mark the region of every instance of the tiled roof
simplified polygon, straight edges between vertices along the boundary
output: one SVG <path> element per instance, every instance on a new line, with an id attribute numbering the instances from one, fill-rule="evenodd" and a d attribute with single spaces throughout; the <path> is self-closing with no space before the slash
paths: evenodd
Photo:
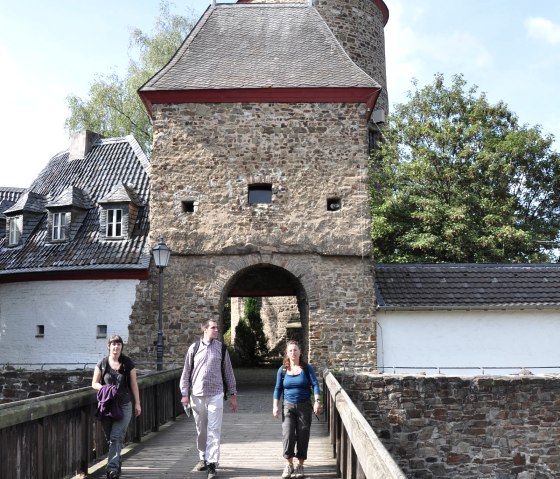
<path id="1" fill-rule="evenodd" d="M 0 201 L 4 201 L 5 200 L 14 202 L 18 200 L 25 190 L 25 189 L 21 188 L 7 187 L 0 187 Z"/>
<path id="2" fill-rule="evenodd" d="M 560 264 L 376 264 L 375 269 L 376 297 L 379 307 L 385 309 L 427 310 L 434 309 L 544 308 L 553 308 L 560 307 Z"/>
<path id="3" fill-rule="evenodd" d="M 346 53 L 315 8 L 305 4 L 227 4 L 208 9 L 170 62 L 142 87 L 140 91 L 210 89 L 291 88 L 341 88 L 358 87 L 381 88 L 378 83 L 357 66 Z"/>
<path id="4" fill-rule="evenodd" d="M 5 187 L 0 187 L 0 219 L 5 219 L 4 212 L 14 205 L 24 192 L 26 190 L 21 188 Z"/>
<path id="5" fill-rule="evenodd" d="M 148 205 L 149 201 L 149 161 L 132 135 L 122 138 L 98 139 L 84 158 L 70 161 L 68 150 L 54 156 L 19 201 L 9 209 L 13 211 L 28 208 L 36 209 L 40 198 L 45 198 L 40 211 L 43 216 L 37 227 L 21 246 L 6 247 L 6 237 L 0 238 L 0 277 L 17 273 L 59 272 L 64 271 L 148 269 L 150 256 L 147 240 L 149 229 Z M 141 206 L 133 236 L 128 239 L 108 241 L 102 241 L 100 237 L 100 200 L 115 191 L 134 191 L 133 201 Z M 72 204 L 80 208 L 86 208 L 87 212 L 76 235 L 68 242 L 52 243 L 48 241 L 47 221 L 48 217 L 47 206 L 68 206 Z"/>

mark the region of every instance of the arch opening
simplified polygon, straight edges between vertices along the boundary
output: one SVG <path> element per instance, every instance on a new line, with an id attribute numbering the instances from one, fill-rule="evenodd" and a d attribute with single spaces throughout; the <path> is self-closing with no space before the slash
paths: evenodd
<path id="1" fill-rule="evenodd" d="M 248 366 L 251 361 L 264 366 L 279 366 L 282 360 L 286 340 L 295 339 L 299 342 L 305 357 L 309 357 L 308 324 L 308 307 L 307 294 L 300 280 L 290 272 L 276 265 L 260 263 L 240 270 L 226 283 L 222 291 L 221 304 L 224 339 L 235 353 L 235 359 L 241 366 Z M 263 341 L 265 345 L 265 352 L 260 346 Z M 253 346 L 257 351 L 256 357 L 253 353 Z M 255 310 L 259 317 L 255 319 Z M 248 353 L 243 348 L 249 348 Z"/>

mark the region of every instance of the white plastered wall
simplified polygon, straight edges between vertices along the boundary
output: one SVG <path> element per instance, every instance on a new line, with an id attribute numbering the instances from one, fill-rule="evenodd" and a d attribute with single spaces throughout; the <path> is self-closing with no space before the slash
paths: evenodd
<path id="1" fill-rule="evenodd" d="M 415 373 L 424 372 L 430 375 L 440 373 L 453 376 L 489 374 L 518 374 L 523 367 L 535 374 L 560 374 L 560 310 L 487 310 L 482 311 L 379 311 L 377 315 L 377 348 L 378 370 L 390 373 Z M 450 367 L 467 369 L 445 369 Z"/>
<path id="2" fill-rule="evenodd" d="M 33 363 L 38 366 L 21 366 L 30 369 L 45 364 L 48 370 L 56 367 L 74 369 L 73 365 L 55 365 L 51 363 L 77 363 L 80 367 L 87 363 L 91 366 L 107 353 L 107 338 L 97 338 L 97 325 L 107 325 L 107 335 L 120 334 L 126 343 L 128 339 L 129 316 L 136 297 L 136 286 L 139 280 L 82 280 L 72 281 L 21 282 L 0 285 L 0 364 Z M 38 325 L 44 325 L 44 337 L 36 337 Z"/>

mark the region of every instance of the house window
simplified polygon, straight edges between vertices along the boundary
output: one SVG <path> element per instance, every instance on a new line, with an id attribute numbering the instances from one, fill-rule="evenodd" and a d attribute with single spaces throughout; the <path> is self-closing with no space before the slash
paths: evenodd
<path id="1" fill-rule="evenodd" d="M 52 240 L 62 240 L 66 239 L 66 234 L 65 230 L 66 224 L 66 213 L 53 213 L 52 218 Z"/>
<path id="2" fill-rule="evenodd" d="M 96 338 L 106 338 L 107 336 L 107 325 L 97 325 L 96 334 Z"/>
<path id="3" fill-rule="evenodd" d="M 17 217 L 11 218 L 9 220 L 9 245 L 15 245 L 19 244 L 22 233 L 23 219 L 22 215 Z"/>
<path id="4" fill-rule="evenodd" d="M 44 325 L 37 325 L 36 328 L 36 333 L 35 337 L 44 337 Z"/>
<path id="5" fill-rule="evenodd" d="M 107 212 L 107 228 L 106 233 L 107 237 L 122 237 L 122 209 L 109 209 Z"/>
<path id="6" fill-rule="evenodd" d="M 253 184 L 249 185 L 248 196 L 248 204 L 268 204 L 272 203 L 272 184 Z"/>

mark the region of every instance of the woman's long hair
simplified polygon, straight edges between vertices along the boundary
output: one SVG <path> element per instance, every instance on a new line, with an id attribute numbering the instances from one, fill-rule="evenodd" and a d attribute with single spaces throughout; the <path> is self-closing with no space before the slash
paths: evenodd
<path id="1" fill-rule="evenodd" d="M 286 370 L 290 370 L 290 360 L 288 356 L 288 347 L 291 345 L 296 345 L 300 351 L 300 353 L 299 364 L 302 369 L 307 363 L 306 361 L 303 357 L 302 350 L 299 344 L 296 340 L 288 340 L 286 344 L 284 355 L 283 366 Z"/>

